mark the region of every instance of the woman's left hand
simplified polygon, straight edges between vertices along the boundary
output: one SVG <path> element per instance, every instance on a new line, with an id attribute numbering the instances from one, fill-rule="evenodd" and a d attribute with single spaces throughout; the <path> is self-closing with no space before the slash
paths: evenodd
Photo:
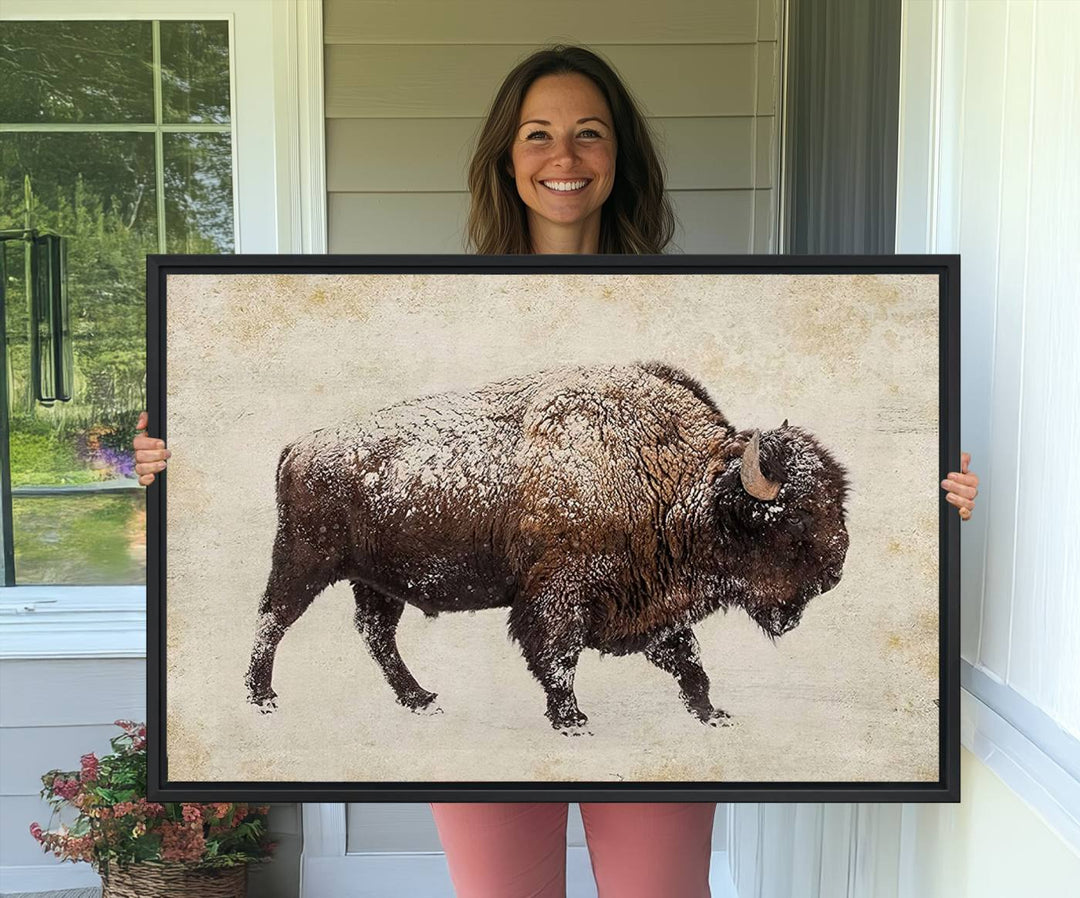
<path id="1" fill-rule="evenodd" d="M 969 520 L 974 504 L 974 500 L 978 493 L 978 488 L 979 479 L 977 475 L 969 472 L 970 453 L 961 453 L 961 472 L 950 472 L 947 478 L 941 482 L 941 487 L 947 491 L 946 500 L 957 506 L 962 520 Z"/>

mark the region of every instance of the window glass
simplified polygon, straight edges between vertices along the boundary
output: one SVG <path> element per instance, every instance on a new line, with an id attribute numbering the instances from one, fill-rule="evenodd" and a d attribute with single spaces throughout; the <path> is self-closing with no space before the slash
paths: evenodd
<path id="1" fill-rule="evenodd" d="M 229 134 L 213 133 L 165 133 L 164 139 L 166 251 L 170 253 L 230 253 L 234 251 L 233 229 L 231 140 Z"/>
<path id="2" fill-rule="evenodd" d="M 44 498 L 13 498 L 12 508 L 15 525 L 15 564 L 19 584 L 116 585 L 145 583 L 145 490 L 128 490 L 119 494 L 56 496 Z"/>
<path id="3" fill-rule="evenodd" d="M 145 578 L 145 557 L 125 554 L 125 528 L 116 523 L 119 515 L 135 521 L 145 506 L 145 496 L 136 488 L 128 496 L 34 492 L 25 496 L 25 488 L 100 487 L 118 481 L 135 486 L 130 440 L 138 411 L 145 405 L 145 254 L 158 249 L 153 133 L 0 133 L 0 229 L 29 225 L 68 237 L 67 280 L 74 367 L 73 400 L 46 406 L 35 401 L 30 375 L 30 319 L 26 288 L 25 243 L 5 240 L 6 264 L 5 318 L 8 360 L 13 530 L 17 583 L 133 583 Z"/>
<path id="4" fill-rule="evenodd" d="M 227 22 L 134 22 L 5 22 L 0 39 L 0 103 L 5 130 L 0 132 L 0 241 L 5 263 L 3 333 L 6 341 L 14 552 L 17 584 L 128 584 L 145 582 L 145 491 L 134 476 L 131 442 L 138 413 L 146 407 L 145 302 L 145 255 L 164 252 L 205 253 L 233 252 L 234 242 Z M 35 400 L 31 378 L 31 318 L 27 291 L 26 242 L 17 236 L 27 229 L 62 235 L 67 241 L 67 290 L 74 371 L 72 400 L 47 405 Z M 154 115 L 154 41 L 160 38 L 162 107 L 176 124 L 193 124 L 197 131 L 164 131 Z M 84 127 L 49 130 L 57 122 L 78 123 Z"/>
<path id="5" fill-rule="evenodd" d="M 153 59 L 150 21 L 3 21 L 0 36 L 0 121 L 7 123 L 101 123 L 154 122 Z"/>
<path id="6" fill-rule="evenodd" d="M 163 121 L 167 123 L 229 123 L 230 116 L 228 22 L 224 21 L 187 22 L 164 21 L 160 24 L 161 48 Z"/>

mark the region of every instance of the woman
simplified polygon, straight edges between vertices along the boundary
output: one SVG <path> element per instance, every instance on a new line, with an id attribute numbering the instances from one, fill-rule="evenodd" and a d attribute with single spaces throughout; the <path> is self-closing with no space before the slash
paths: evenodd
<path id="1" fill-rule="evenodd" d="M 663 189 L 663 174 L 644 118 L 613 70 L 595 54 L 579 47 L 559 47 L 535 53 L 510 72 L 494 99 L 467 176 L 472 202 L 468 224 L 469 242 L 479 253 L 661 253 L 673 237 L 673 217 Z M 709 895 L 708 877 L 715 802 L 691 803 L 581 803 L 581 811 L 600 898 L 653 898 L 659 894 L 691 898 Z M 565 893 L 565 839 L 567 803 L 432 804 L 432 809 L 459 898 L 561 898 Z M 965 520 L 970 516 L 979 481 L 963 453 L 961 469 L 940 484 Z M 140 484 L 148 485 L 170 456 L 162 441 L 139 435 L 134 442 Z M 144 412 L 137 429 L 147 427 Z"/>

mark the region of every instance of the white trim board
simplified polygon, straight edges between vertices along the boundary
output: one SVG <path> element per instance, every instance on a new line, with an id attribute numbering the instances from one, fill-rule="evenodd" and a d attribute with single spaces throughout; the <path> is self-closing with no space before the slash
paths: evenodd
<path id="1" fill-rule="evenodd" d="M 138 658 L 146 656 L 146 589 L 140 586 L 86 587 L 17 586 L 0 589 L 0 659 L 115 658 Z"/>
<path id="2" fill-rule="evenodd" d="M 981 668 L 961 659 L 961 685 L 974 697 L 1038 746 L 1043 753 L 1074 780 L 1080 784 L 1080 741 L 1058 724 L 1040 708 L 1013 688 L 1004 684 Z M 1077 806 L 1075 816 L 1080 817 L 1080 806 Z"/>
<path id="3" fill-rule="evenodd" d="M 282 0 L 272 4 L 274 16 L 275 96 L 274 108 L 280 158 L 278 218 L 278 253 L 326 254 L 327 250 L 327 212 L 323 62 L 323 0 Z"/>
<path id="4" fill-rule="evenodd" d="M 992 770 L 1054 830 L 1075 850 L 1080 851 L 1080 782 L 1046 753 L 1043 749 L 978 697 L 964 688 L 961 692 L 961 740 L 963 745 Z"/>

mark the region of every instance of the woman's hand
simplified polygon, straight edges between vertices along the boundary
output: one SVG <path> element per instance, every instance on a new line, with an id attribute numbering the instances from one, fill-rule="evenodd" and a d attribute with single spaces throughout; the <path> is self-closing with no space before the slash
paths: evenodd
<path id="1" fill-rule="evenodd" d="M 138 431 L 144 431 L 148 424 L 148 414 L 144 410 L 140 415 L 136 427 L 137 433 L 133 441 L 133 445 L 135 452 L 135 469 L 140 484 L 146 486 L 152 483 L 155 478 L 155 473 L 164 469 L 171 454 L 166 448 L 163 440 L 152 438 L 144 434 L 139 434 Z"/>
<path id="2" fill-rule="evenodd" d="M 978 488 L 979 479 L 977 475 L 969 472 L 970 453 L 961 453 L 961 472 L 950 472 L 947 478 L 941 482 L 941 487 L 947 491 L 946 500 L 958 507 L 961 519 L 965 521 L 969 519 L 974 505 L 974 500 L 978 493 Z"/>

